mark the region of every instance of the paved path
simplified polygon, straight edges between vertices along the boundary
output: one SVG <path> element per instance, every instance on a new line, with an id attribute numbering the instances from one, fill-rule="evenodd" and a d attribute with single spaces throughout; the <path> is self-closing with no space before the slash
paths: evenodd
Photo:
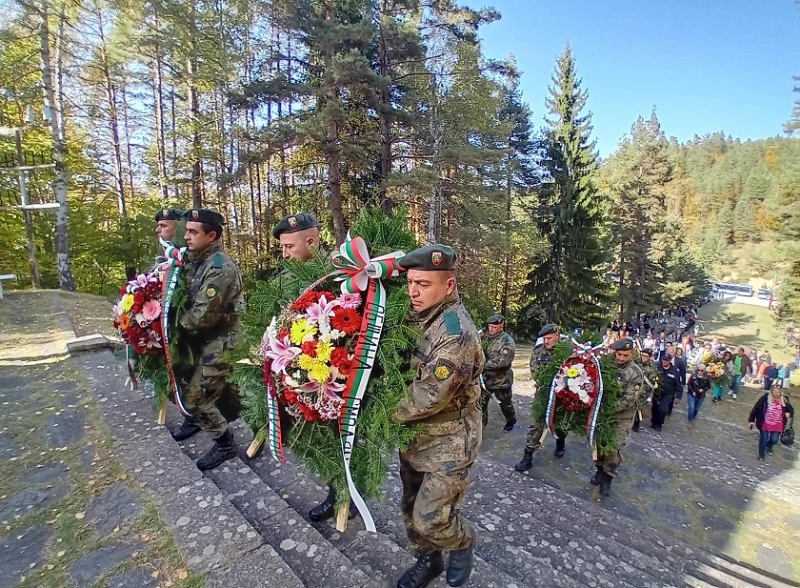
<path id="1" fill-rule="evenodd" d="M 162 522 L 153 500 L 144 494 L 118 461 L 90 382 L 80 366 L 66 356 L 66 341 L 74 336 L 67 316 L 60 311 L 60 296 L 54 292 L 10 293 L 0 304 L 0 588 L 20 585 L 33 587 L 94 586 L 137 588 L 164 585 L 198 588 L 204 580 L 190 572 L 169 528 Z"/>

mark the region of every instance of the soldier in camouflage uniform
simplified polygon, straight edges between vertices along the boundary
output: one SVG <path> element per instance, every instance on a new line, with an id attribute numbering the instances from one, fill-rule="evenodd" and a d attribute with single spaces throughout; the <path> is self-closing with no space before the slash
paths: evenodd
<path id="1" fill-rule="evenodd" d="M 657 365 L 652 361 L 653 353 L 652 349 L 646 348 L 641 351 L 640 358 L 638 364 L 643 373 L 644 379 L 644 388 L 637 398 L 637 403 L 632 430 L 635 432 L 640 432 L 641 417 L 642 417 L 641 411 L 651 397 L 655 394 L 659 386 L 660 374 Z"/>
<path id="2" fill-rule="evenodd" d="M 538 384 L 535 380 L 537 370 L 541 366 L 551 362 L 552 352 L 559 340 L 560 334 L 557 326 L 553 324 L 547 324 L 539 332 L 538 337 L 543 339 L 542 343 L 535 346 L 531 354 L 529 365 L 534 384 L 536 388 L 535 393 L 539 393 Z M 524 455 L 522 459 L 515 467 L 516 471 L 522 472 L 531 469 L 533 454 L 539 449 L 546 426 L 544 422 L 531 422 L 528 431 Z M 563 457 L 565 450 L 566 433 L 556 429 L 556 449 L 554 454 L 558 457 Z"/>
<path id="3" fill-rule="evenodd" d="M 617 447 L 616 451 L 608 453 L 598 453 L 595 460 L 596 472 L 591 481 L 591 485 L 600 486 L 601 495 L 609 496 L 611 483 L 616 475 L 622 460 L 621 453 L 627 443 L 637 405 L 637 398 L 641 394 L 644 384 L 644 378 L 642 370 L 632 359 L 634 344 L 631 339 L 625 338 L 617 341 L 611 346 L 618 369 L 617 379 L 620 385 L 622 392 L 617 401 L 615 420 L 616 424 Z"/>
<path id="4" fill-rule="evenodd" d="M 446 578 L 449 586 L 462 586 L 468 579 L 472 569 L 472 555 L 477 535 L 460 511 L 470 482 L 470 471 L 482 441 L 481 415 L 476 406 L 480 396 L 479 376 L 483 368 L 484 357 L 478 333 L 458 294 L 455 278 L 456 253 L 445 245 L 432 245 L 413 251 L 400 260 L 400 266 L 408 271 L 408 287 L 413 309 L 411 320 L 422 330 L 421 338 L 411 357 L 411 368 L 415 375 L 409 386 L 409 393 L 401 402 L 392 420 L 420 426 L 420 433 L 400 455 L 403 494 L 401 508 L 410 541 L 418 550 L 418 561 L 399 579 L 398 588 L 422 588 L 444 571 L 443 550 L 451 550 Z"/>
<path id="5" fill-rule="evenodd" d="M 487 319 L 489 335 L 484 338 L 483 347 L 486 360 L 482 380 L 483 385 L 479 407 L 482 413 L 484 427 L 488 425 L 488 413 L 492 394 L 497 398 L 502 413 L 506 420 L 505 431 L 511 431 L 516 423 L 516 417 L 512 399 L 513 373 L 511 366 L 515 355 L 515 341 L 504 330 L 504 317 L 500 314 L 494 314 Z"/>
<path id="6" fill-rule="evenodd" d="M 238 309 L 242 299 L 242 278 L 231 258 L 222 251 L 221 235 L 224 219 L 218 212 L 204 209 L 191 209 L 186 211 L 186 239 L 188 251 L 184 269 L 188 291 L 188 303 L 178 325 L 184 333 L 185 340 L 190 342 L 197 364 L 185 374 L 182 389 L 182 398 L 196 425 L 202 429 L 217 434 L 214 446 L 197 461 L 199 470 L 213 469 L 237 454 L 232 432 L 228 429 L 228 419 L 238 418 L 238 408 L 231 408 L 225 416 L 220 407 L 220 400 L 233 405 L 238 405 L 238 390 L 226 381 L 232 372 L 232 366 L 224 359 L 224 353 L 234 348 L 242 338 L 242 330 L 239 322 Z"/>
<path id="7" fill-rule="evenodd" d="M 274 227 L 272 233 L 273 237 L 278 240 L 281 246 L 281 254 L 284 259 L 290 259 L 300 261 L 309 261 L 314 258 L 315 252 L 320 249 L 320 238 L 318 222 L 315 216 L 309 213 L 303 212 L 284 216 Z M 331 519 L 335 515 L 336 495 L 334 487 L 328 483 L 328 496 L 320 503 L 309 510 L 309 518 L 316 523 Z M 358 512 L 351 501 L 350 510 L 350 518 L 357 516 Z M 286 269 L 279 273 L 279 278 L 290 275 L 290 270 Z"/>

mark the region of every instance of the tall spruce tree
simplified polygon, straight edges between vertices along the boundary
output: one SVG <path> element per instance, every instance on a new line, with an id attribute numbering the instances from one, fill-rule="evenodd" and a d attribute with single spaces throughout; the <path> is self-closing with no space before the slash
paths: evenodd
<path id="1" fill-rule="evenodd" d="M 612 207 L 613 227 L 612 241 L 614 253 L 612 268 L 617 288 L 618 312 L 623 319 L 638 313 L 663 307 L 663 285 L 666 281 L 669 261 L 672 251 L 666 195 L 666 186 L 672 175 L 672 167 L 669 157 L 669 147 L 654 111 L 648 120 L 639 117 L 632 127 L 630 136 L 623 139 L 618 150 L 611 158 L 606 169 L 605 184 Z"/>
<path id="2" fill-rule="evenodd" d="M 532 300 L 521 316 L 528 324 L 536 320 L 531 317 L 541 316 L 564 327 L 595 326 L 602 322 L 607 300 L 607 287 L 604 275 L 606 258 L 602 238 L 603 211 L 593 177 L 598 162 L 592 137 L 591 113 L 584 113 L 589 96 L 576 72 L 576 62 L 568 45 L 557 61 L 546 105 L 549 113 L 544 143 L 544 166 L 548 175 L 540 206 L 535 209 L 536 222 L 543 237 L 550 244 L 547 258 L 529 273 L 525 292 Z M 535 326 L 527 324 L 528 332 Z"/>

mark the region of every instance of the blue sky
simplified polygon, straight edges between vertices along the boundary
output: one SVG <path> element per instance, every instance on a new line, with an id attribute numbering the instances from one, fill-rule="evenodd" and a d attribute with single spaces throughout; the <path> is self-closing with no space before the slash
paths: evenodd
<path id="1" fill-rule="evenodd" d="M 647 117 L 654 105 L 666 135 L 683 140 L 719 130 L 734 137 L 755 139 L 782 134 L 782 126 L 789 117 L 794 100 L 792 75 L 800 75 L 800 4 L 785 0 L 465 0 L 470 7 L 492 6 L 502 12 L 501 20 L 485 27 L 481 32 L 486 56 L 499 59 L 513 53 L 523 73 L 522 84 L 524 99 L 532 109 L 537 127 L 542 125 L 545 97 L 556 57 L 569 41 L 577 61 L 578 71 L 590 95 L 588 108 L 593 112 L 594 134 L 601 156 L 608 157 L 639 114 Z"/>

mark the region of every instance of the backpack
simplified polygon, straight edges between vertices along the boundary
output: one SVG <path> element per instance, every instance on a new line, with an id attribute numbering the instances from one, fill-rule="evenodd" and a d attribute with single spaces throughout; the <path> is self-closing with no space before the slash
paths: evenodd
<path id="1" fill-rule="evenodd" d="M 788 446 L 792 446 L 794 441 L 793 420 L 792 418 L 788 424 L 783 433 L 781 434 L 780 439 L 781 444 Z"/>

